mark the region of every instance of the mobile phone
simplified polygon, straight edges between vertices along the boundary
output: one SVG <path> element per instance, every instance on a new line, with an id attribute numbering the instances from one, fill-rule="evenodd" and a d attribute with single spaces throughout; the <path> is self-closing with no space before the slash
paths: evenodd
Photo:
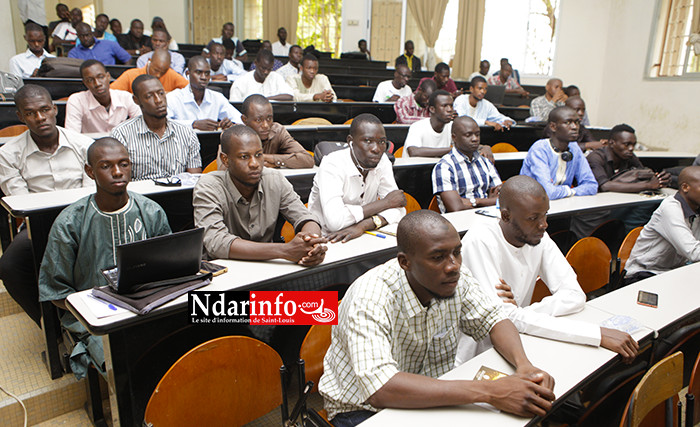
<path id="1" fill-rule="evenodd" d="M 658 296 L 657 294 L 644 291 L 640 290 L 638 293 L 637 303 L 646 306 L 654 308 L 658 308 Z"/>
<path id="2" fill-rule="evenodd" d="M 227 272 L 229 268 L 217 264 L 206 261 L 202 261 L 200 267 L 200 273 L 212 273 L 212 276 L 215 277 Z"/>

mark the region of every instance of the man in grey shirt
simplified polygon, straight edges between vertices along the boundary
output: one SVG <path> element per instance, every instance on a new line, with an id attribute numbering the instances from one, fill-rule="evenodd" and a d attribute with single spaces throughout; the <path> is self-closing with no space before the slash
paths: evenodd
<path id="1" fill-rule="evenodd" d="M 697 217 L 700 210 L 700 166 L 689 166 L 682 171 L 679 176 L 679 191 L 675 196 L 666 198 L 652 216 L 650 220 L 644 227 L 633 248 L 626 266 L 627 274 L 624 284 L 629 284 L 648 277 L 682 266 L 687 263 L 700 261 L 700 222 Z"/>
<path id="2" fill-rule="evenodd" d="M 321 229 L 315 217 L 305 207 L 291 185 L 281 173 L 276 170 L 263 167 L 264 159 L 262 144 L 256 132 L 248 126 L 236 125 L 222 133 L 220 161 L 226 166 L 226 170 L 213 172 L 203 175 L 194 189 L 193 200 L 195 226 L 205 228 L 204 245 L 209 257 L 251 260 L 285 259 L 305 266 L 319 265 L 325 257 L 327 239 L 321 237 Z M 281 213 L 294 227 L 298 234 L 288 243 L 272 243 L 277 218 Z"/>

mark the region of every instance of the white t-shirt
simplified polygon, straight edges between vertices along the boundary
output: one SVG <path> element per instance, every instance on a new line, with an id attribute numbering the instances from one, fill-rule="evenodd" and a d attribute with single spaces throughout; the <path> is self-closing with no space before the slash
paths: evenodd
<path id="1" fill-rule="evenodd" d="M 434 131 L 430 123 L 430 118 L 426 118 L 411 124 L 404 144 L 403 157 L 411 157 L 408 153 L 408 147 L 438 148 L 447 148 L 451 146 L 452 142 L 451 132 L 452 122 L 445 125 L 442 132 L 438 133 Z"/>
<path id="2" fill-rule="evenodd" d="M 373 97 L 373 102 L 389 102 L 388 99 L 394 95 L 401 97 L 409 95 L 413 93 L 411 87 L 407 85 L 400 89 L 396 89 L 393 84 L 391 79 L 380 83 L 379 83 L 376 89 L 375 93 Z"/>
<path id="3" fill-rule="evenodd" d="M 292 45 L 289 43 L 284 44 L 286 45 L 282 45 L 280 41 L 275 41 L 277 42 L 272 43 L 272 51 L 274 56 L 288 56 L 289 52 L 290 49 Z"/>
<path id="4" fill-rule="evenodd" d="M 291 88 L 280 74 L 274 71 L 269 74 L 263 83 L 257 82 L 254 77 L 255 70 L 249 72 L 238 78 L 234 82 L 231 87 L 229 100 L 232 102 L 243 102 L 250 94 L 260 94 L 267 97 L 283 94 L 287 94 L 293 97 L 293 92 Z"/>

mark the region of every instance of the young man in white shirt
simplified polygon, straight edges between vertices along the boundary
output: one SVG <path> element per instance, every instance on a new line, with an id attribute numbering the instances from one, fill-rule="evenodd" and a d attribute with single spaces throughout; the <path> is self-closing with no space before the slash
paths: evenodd
<path id="1" fill-rule="evenodd" d="M 502 131 L 504 128 L 509 130 L 511 126 L 515 124 L 514 120 L 500 113 L 492 103 L 484 98 L 488 89 L 488 85 L 485 78 L 480 76 L 476 76 L 471 80 L 469 89 L 470 93 L 461 95 L 454 100 L 454 109 L 458 116 L 468 116 L 475 120 L 479 126 L 492 126 L 497 131 Z"/>
<path id="2" fill-rule="evenodd" d="M 549 201 L 546 191 L 539 183 L 530 177 L 520 175 L 510 178 L 502 187 L 499 195 L 501 219 L 491 221 L 469 230 L 462 240 L 462 253 L 465 265 L 470 270 L 484 292 L 488 294 L 493 302 L 501 304 L 519 332 L 551 339 L 595 346 L 599 345 L 620 354 L 625 362 L 630 363 L 637 355 L 639 345 L 626 333 L 594 324 L 555 317 L 577 312 L 583 309 L 586 298 L 577 281 L 575 272 L 546 232 L 547 225 L 546 216 L 549 209 Z M 488 340 L 477 342 L 463 335 L 457 355 L 457 363 L 464 362 L 492 345 Z M 535 304 L 530 303 L 538 276 L 545 282 L 552 295 Z"/>
<path id="3" fill-rule="evenodd" d="M 373 102 L 395 102 L 400 98 L 412 94 L 412 89 L 408 86 L 408 82 L 412 76 L 411 70 L 404 64 L 400 64 L 396 66 L 393 80 L 384 81 L 378 84 L 373 97 Z"/>
<path id="4" fill-rule="evenodd" d="M 261 49 L 258 53 L 255 61 L 256 69 L 236 79 L 231 88 L 229 100 L 233 102 L 243 102 L 250 94 L 260 94 L 266 97 L 270 100 L 287 101 L 293 101 L 293 91 L 285 81 L 281 75 L 272 71 L 274 61 L 274 57 L 271 51 Z"/>
<path id="5" fill-rule="evenodd" d="M 226 59 L 226 50 L 222 43 L 212 43 L 210 49 L 210 54 L 207 60 L 209 62 L 211 70 L 211 79 L 214 81 L 234 81 L 239 77 L 246 74 L 242 62 L 236 59 Z"/>
<path id="6" fill-rule="evenodd" d="M 288 62 L 283 66 L 276 71 L 283 76 L 285 80 L 291 76 L 298 75 L 301 73 L 301 62 L 303 58 L 303 51 L 301 47 L 297 45 L 292 45 L 289 51 L 288 58 Z"/>
<path id="7" fill-rule="evenodd" d="M 9 69 L 11 73 L 23 78 L 34 77 L 44 58 L 54 56 L 48 53 L 44 48 L 46 38 L 41 27 L 34 23 L 28 23 L 25 27 L 25 33 L 24 38 L 27 43 L 27 51 L 14 56 L 10 60 L 9 65 Z"/>
<path id="8" fill-rule="evenodd" d="M 387 140 L 383 125 L 375 116 L 365 113 L 358 116 L 353 120 L 347 140 L 349 148 L 330 153 L 323 158 L 319 169 L 313 180 L 313 185 L 309 198 L 309 210 L 319 219 L 324 233 L 331 242 L 345 242 L 360 236 L 366 231 L 377 229 L 385 225 L 398 222 L 405 214 L 406 197 L 396 184 L 391 163 L 385 155 Z"/>
<path id="9" fill-rule="evenodd" d="M 278 29 L 277 35 L 279 40 L 271 44 L 273 55 L 276 56 L 289 56 L 290 46 L 286 41 L 287 37 L 287 30 L 283 27 Z"/>
<path id="10" fill-rule="evenodd" d="M 403 155 L 407 157 L 413 156 L 432 157 L 441 157 L 450 151 L 452 143 L 451 128 L 455 113 L 453 109 L 453 99 L 449 92 L 442 90 L 437 90 L 431 94 L 428 103 L 430 113 L 430 117 L 416 122 L 410 126 L 404 145 Z"/>

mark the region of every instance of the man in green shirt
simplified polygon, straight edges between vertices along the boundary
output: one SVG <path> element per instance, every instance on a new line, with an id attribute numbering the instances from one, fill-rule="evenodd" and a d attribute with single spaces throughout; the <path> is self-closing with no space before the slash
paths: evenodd
<path id="1" fill-rule="evenodd" d="M 106 137 L 95 141 L 87 151 L 86 174 L 96 182 L 96 193 L 83 198 L 64 209 L 55 221 L 50 232 L 39 276 L 39 301 L 51 301 L 57 306 L 65 310 L 65 298 L 72 293 L 108 284 L 100 270 L 116 267 L 116 246 L 170 233 L 170 227 L 165 213 L 158 204 L 139 194 L 127 192 L 127 186 L 131 177 L 131 162 L 126 147 L 114 138 Z M 87 366 L 91 359 L 98 369 L 103 370 L 104 358 L 101 339 L 90 334 L 67 309 L 61 317 L 61 324 L 79 339 L 71 355 L 71 368 L 78 378 L 85 375 Z"/>

